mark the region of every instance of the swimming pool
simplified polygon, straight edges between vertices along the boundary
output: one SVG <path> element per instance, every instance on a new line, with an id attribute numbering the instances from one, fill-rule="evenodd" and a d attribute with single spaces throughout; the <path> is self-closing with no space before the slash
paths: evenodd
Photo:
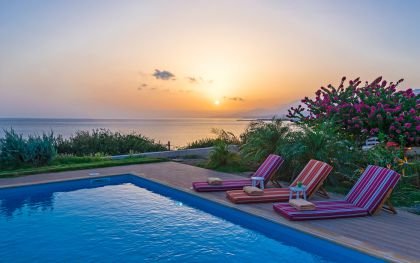
<path id="1" fill-rule="evenodd" d="M 57 261 L 76 262 L 212 262 L 223 259 L 228 262 L 335 262 L 381 262 L 380 260 L 274 223 L 159 184 L 133 175 L 120 175 L 102 178 L 87 179 L 12 188 L 0 190 L 0 262 L 52 262 Z"/>

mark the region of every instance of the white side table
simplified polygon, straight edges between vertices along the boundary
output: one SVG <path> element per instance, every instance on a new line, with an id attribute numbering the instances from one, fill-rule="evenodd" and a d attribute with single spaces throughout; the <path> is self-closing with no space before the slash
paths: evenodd
<path id="1" fill-rule="evenodd" d="M 289 187 L 290 191 L 289 198 L 289 200 L 291 200 L 293 196 L 293 193 L 296 193 L 296 199 L 300 199 L 300 193 L 304 194 L 303 195 L 303 199 L 306 200 L 306 186 L 302 185 L 301 187 L 296 186 L 292 187 Z"/>
<path id="2" fill-rule="evenodd" d="M 255 187 L 257 186 L 257 182 L 259 182 L 260 189 L 264 190 L 264 177 L 251 177 L 252 182 L 252 186 Z"/>

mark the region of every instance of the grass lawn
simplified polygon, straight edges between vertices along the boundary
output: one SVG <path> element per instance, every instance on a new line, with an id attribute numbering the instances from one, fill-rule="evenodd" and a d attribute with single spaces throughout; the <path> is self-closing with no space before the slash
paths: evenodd
<path id="1" fill-rule="evenodd" d="M 66 171 L 88 169 L 106 167 L 127 165 L 134 164 L 142 164 L 149 163 L 166 161 L 166 159 L 159 158 L 139 157 L 134 157 L 123 159 L 118 160 L 114 160 L 104 157 L 90 157 L 62 156 L 57 156 L 51 164 L 47 166 L 39 167 L 25 167 L 17 169 L 3 170 L 0 171 L 0 178 L 3 178 L 19 176 L 42 173 L 48 173 Z"/>

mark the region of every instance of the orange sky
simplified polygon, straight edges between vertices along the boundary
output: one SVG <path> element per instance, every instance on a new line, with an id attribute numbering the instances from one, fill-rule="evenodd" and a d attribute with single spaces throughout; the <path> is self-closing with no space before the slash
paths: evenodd
<path id="1" fill-rule="evenodd" d="M 360 77 L 369 81 L 380 75 L 391 81 L 406 78 L 403 87 L 420 88 L 419 56 L 420 37 L 417 33 L 419 26 L 419 4 L 407 2 L 403 5 L 389 1 L 293 1 L 105 1 L 99 6 L 83 1 L 61 1 L 57 3 L 48 1 L 1 3 L 0 15 L 0 117 L 74 117 L 115 118 L 235 116 L 256 109 L 274 109 L 313 94 L 319 86 L 337 82 L 345 75 L 351 78 Z M 156 69 L 161 72 L 153 77 Z M 214 105 L 217 99 L 221 105 Z M 164 76 L 169 72 L 173 77 Z"/>

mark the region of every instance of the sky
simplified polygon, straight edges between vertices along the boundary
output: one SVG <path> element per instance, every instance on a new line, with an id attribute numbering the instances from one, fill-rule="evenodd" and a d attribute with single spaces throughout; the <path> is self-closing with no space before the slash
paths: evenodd
<path id="1" fill-rule="evenodd" d="M 318 0 L 296 1 L 249 1 L 245 0 L 195 1 L 160 0 L 140 1 L 117 0 L 111 1 L 78 0 L 66 1 L 39 0 L 17 1 L 0 0 L 0 117 L 102 118 L 228 117 L 245 115 L 263 109 L 274 112 L 285 105 L 293 104 L 305 96 L 311 97 L 321 85 L 338 84 L 342 76 L 370 81 L 380 76 L 391 82 L 404 78 L 402 89 L 420 87 L 420 1 Z"/>

